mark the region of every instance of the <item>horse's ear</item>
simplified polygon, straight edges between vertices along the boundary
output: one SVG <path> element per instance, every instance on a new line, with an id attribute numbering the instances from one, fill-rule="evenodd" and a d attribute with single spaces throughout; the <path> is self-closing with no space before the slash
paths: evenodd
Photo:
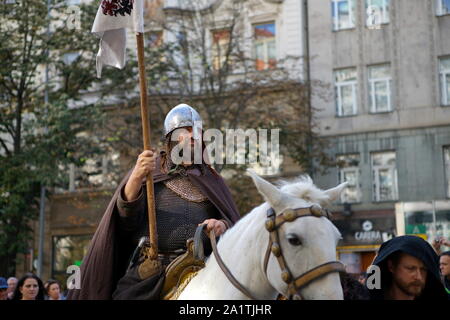
<path id="1" fill-rule="evenodd" d="M 333 202 L 333 201 L 337 200 L 341 193 L 343 189 L 347 186 L 348 182 L 344 182 L 333 188 L 324 191 L 329 197 L 329 202 Z"/>
<path id="2" fill-rule="evenodd" d="M 257 175 L 256 173 L 249 169 L 247 171 L 253 179 L 255 185 L 260 193 L 264 198 L 274 209 L 282 204 L 284 195 L 279 189 L 267 181 Z"/>

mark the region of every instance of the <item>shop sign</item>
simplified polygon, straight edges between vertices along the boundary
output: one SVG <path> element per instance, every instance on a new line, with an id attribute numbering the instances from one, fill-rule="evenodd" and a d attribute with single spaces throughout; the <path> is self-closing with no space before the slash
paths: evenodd
<path id="1" fill-rule="evenodd" d="M 362 224 L 362 230 L 360 231 L 355 232 L 354 235 L 355 240 L 359 241 L 368 242 L 383 242 L 393 238 L 393 234 L 388 232 L 383 232 L 379 230 L 373 230 L 373 223 L 369 220 L 365 220 Z"/>
<path id="2" fill-rule="evenodd" d="M 395 225 L 395 219 L 390 217 L 375 217 L 371 218 L 367 218 L 359 219 L 355 218 L 338 220 L 332 221 L 336 226 L 342 235 L 342 239 L 338 245 L 342 246 L 365 245 L 369 244 L 373 245 L 376 244 L 380 244 L 393 238 L 395 235 L 396 226 Z"/>
<path id="3" fill-rule="evenodd" d="M 405 230 L 407 235 L 408 234 L 426 234 L 426 230 L 427 230 L 426 226 L 422 224 L 407 224 Z"/>

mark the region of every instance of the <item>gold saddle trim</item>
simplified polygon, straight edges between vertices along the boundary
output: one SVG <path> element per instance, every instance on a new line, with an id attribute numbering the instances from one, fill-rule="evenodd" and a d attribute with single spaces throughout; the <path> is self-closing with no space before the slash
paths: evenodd
<path id="1" fill-rule="evenodd" d="M 165 279 L 162 291 L 160 296 L 162 300 L 176 300 L 184 289 L 189 283 L 205 265 L 204 260 L 195 259 L 193 253 L 194 243 L 193 239 L 187 239 L 187 251 L 174 260 L 166 267 L 165 274 Z"/>

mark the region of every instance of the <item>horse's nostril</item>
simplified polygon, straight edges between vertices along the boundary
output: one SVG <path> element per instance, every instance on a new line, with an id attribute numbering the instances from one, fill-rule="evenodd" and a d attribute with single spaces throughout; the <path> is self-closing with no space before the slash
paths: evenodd
<path id="1" fill-rule="evenodd" d="M 287 237 L 289 243 L 294 246 L 298 246 L 302 244 L 301 240 L 300 239 L 297 235 L 293 234 L 288 234 Z"/>

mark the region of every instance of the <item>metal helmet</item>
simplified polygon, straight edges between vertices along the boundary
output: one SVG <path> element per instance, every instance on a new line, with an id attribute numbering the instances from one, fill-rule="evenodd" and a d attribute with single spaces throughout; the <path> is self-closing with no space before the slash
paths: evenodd
<path id="1" fill-rule="evenodd" d="M 193 135 L 194 139 L 199 139 L 202 128 L 202 120 L 199 114 L 195 109 L 190 106 L 186 104 L 179 104 L 170 110 L 165 119 L 164 124 L 164 135 L 165 137 L 174 130 L 178 128 L 185 127 L 192 127 L 193 131 Z"/>

